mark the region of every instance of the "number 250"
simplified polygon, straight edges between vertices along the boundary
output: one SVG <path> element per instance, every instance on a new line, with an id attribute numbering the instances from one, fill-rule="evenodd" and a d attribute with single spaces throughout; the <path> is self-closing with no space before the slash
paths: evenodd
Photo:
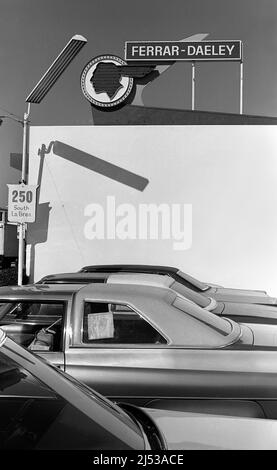
<path id="1" fill-rule="evenodd" d="M 28 192 L 21 190 L 22 191 L 13 190 L 12 193 L 12 202 L 14 202 L 18 203 L 18 202 L 22 203 L 27 202 L 27 203 L 31 203 L 33 199 L 33 195 L 32 191 L 26 191 Z"/>

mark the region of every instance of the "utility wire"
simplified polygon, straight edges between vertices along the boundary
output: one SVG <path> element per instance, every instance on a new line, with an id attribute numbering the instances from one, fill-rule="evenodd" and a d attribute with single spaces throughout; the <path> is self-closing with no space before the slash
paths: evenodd
<path id="1" fill-rule="evenodd" d="M 13 113 L 12 113 L 4 108 L 0 106 L 0 109 L 6 113 L 7 113 L 12 116 L 13 116 L 21 120 L 22 120 L 22 117 L 19 116 Z"/>
<path id="2" fill-rule="evenodd" d="M 46 167 L 51 178 L 56 191 L 57 196 L 66 219 L 70 229 L 72 236 L 73 242 L 75 242 L 75 244 L 82 260 L 84 264 L 85 263 L 84 256 L 76 237 L 74 231 L 73 227 L 71 223 L 71 220 L 68 214 L 64 203 L 60 195 L 56 182 L 49 165 L 46 159 L 45 160 Z"/>

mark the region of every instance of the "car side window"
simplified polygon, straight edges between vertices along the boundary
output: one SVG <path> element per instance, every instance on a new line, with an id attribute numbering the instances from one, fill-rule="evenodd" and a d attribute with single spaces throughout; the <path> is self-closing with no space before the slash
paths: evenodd
<path id="1" fill-rule="evenodd" d="M 23 302 L 12 302 L 0 303 L 0 316 L 1 320 L 6 318 L 17 320 L 26 320 L 30 317 L 63 317 L 64 305 L 63 303 L 51 303 L 35 302 L 25 301 Z"/>
<path id="2" fill-rule="evenodd" d="M 35 351 L 52 351 L 56 352 L 62 350 L 62 336 L 63 324 L 65 315 L 66 303 L 62 302 L 42 302 L 19 301 L 15 302 L 0 302 L 0 326 L 6 333 L 10 337 L 16 342 L 21 345 Z"/>
<path id="3" fill-rule="evenodd" d="M 88 344 L 149 344 L 153 345 L 164 344 L 167 342 L 158 331 L 129 306 L 115 303 L 109 303 L 85 302 L 84 308 L 83 327 L 83 343 Z"/>

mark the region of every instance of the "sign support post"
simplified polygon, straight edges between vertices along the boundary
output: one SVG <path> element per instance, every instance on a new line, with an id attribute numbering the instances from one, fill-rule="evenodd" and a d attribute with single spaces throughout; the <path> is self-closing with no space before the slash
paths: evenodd
<path id="1" fill-rule="evenodd" d="M 243 61 L 241 61 L 240 64 L 240 114 L 243 114 L 243 92 L 244 78 Z"/>
<path id="2" fill-rule="evenodd" d="M 30 110 L 31 103 L 27 103 L 27 111 L 24 115 L 23 124 L 23 143 L 22 162 L 22 166 L 21 183 L 26 184 L 26 177 L 27 171 L 26 173 L 27 157 L 27 149 L 28 129 Z"/>
<path id="3" fill-rule="evenodd" d="M 18 226 L 18 277 L 18 285 L 21 286 L 23 282 L 23 275 L 24 263 L 25 243 L 25 235 L 24 237 L 25 231 L 25 224 L 23 223 L 19 223 Z"/>
<path id="4" fill-rule="evenodd" d="M 195 108 L 195 62 L 192 62 L 192 94 L 191 92 L 192 96 L 192 109 L 194 112 Z"/>
<path id="5" fill-rule="evenodd" d="M 30 103 L 27 103 L 27 111 L 24 115 L 23 124 L 23 140 L 22 159 L 22 163 L 21 184 L 26 185 L 26 179 L 27 151 L 29 122 L 30 108 Z M 18 247 L 18 285 L 21 286 L 23 282 L 24 259 L 25 249 L 25 223 L 23 222 L 18 224 L 18 236 L 19 240 Z"/>

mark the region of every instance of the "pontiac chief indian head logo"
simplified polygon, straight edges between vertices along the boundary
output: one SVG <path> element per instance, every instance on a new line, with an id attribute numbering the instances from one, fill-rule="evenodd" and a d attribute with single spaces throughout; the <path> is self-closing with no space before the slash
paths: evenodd
<path id="1" fill-rule="evenodd" d="M 81 85 L 82 91 L 86 98 L 95 106 L 105 108 L 109 108 L 117 106 L 123 103 L 130 94 L 134 86 L 134 78 L 142 78 L 149 74 L 153 71 L 154 66 L 148 65 L 144 66 L 140 65 L 129 65 L 119 57 L 112 55 L 104 55 L 95 58 L 88 63 L 84 69 L 81 76 Z"/>

